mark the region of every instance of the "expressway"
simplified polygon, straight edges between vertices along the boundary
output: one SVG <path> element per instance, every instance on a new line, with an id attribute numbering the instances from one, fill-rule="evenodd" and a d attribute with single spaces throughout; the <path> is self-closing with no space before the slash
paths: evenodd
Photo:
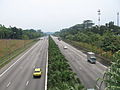
<path id="1" fill-rule="evenodd" d="M 39 41 L 34 45 L 26 51 L 17 57 L 4 67 L 1 69 L 0 70 L 0 90 L 45 90 L 45 86 L 46 72 L 46 62 L 48 58 L 48 39 L 45 37 L 44 39 Z M 35 67 L 40 67 L 42 70 L 42 74 L 41 78 L 36 78 L 35 80 L 32 76 L 33 72 Z"/>
<path id="2" fill-rule="evenodd" d="M 57 37 L 54 37 L 52 36 L 53 39 L 59 47 L 62 53 L 68 61 L 68 62 L 70 65 L 73 71 L 75 72 L 82 83 L 86 88 L 95 88 L 93 87 L 97 84 L 96 83 L 97 78 L 102 77 L 103 77 L 104 71 L 106 71 L 107 67 L 106 67 L 100 63 L 98 62 L 95 63 L 97 64 L 92 64 L 88 62 L 87 61 L 87 55 L 78 50 L 72 46 L 68 44 L 61 40 L 60 42 Z M 67 46 L 67 49 L 62 48 L 65 46 Z M 103 85 L 101 90 L 105 90 L 103 89 L 104 87 L 104 85 Z M 99 82 L 98 82 L 99 84 L 101 83 Z"/>

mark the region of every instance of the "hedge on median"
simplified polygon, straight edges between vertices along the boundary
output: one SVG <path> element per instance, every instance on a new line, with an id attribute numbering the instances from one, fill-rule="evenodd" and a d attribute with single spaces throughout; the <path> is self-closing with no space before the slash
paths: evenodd
<path id="1" fill-rule="evenodd" d="M 61 53 L 58 47 L 52 39 L 53 38 L 49 37 L 49 50 L 48 48 L 49 52 L 48 50 L 49 54 L 48 69 L 48 90 L 83 90 L 84 88 L 80 81 L 79 80 L 74 72 L 72 72 L 72 70 L 70 68 L 69 64 L 66 62 L 68 62 L 65 58 Z"/>

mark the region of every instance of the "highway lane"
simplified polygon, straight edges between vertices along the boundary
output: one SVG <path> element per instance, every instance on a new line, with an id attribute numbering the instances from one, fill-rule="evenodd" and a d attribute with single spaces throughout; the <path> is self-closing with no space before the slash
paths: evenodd
<path id="1" fill-rule="evenodd" d="M 56 43 L 59 47 L 61 51 L 67 60 L 68 60 L 70 65 L 73 70 L 77 75 L 78 77 L 86 88 L 94 88 L 94 87 L 96 83 L 96 79 L 100 77 L 103 77 L 104 71 L 106 71 L 107 67 L 106 67 L 100 63 L 98 62 L 95 63 L 97 64 L 92 64 L 88 62 L 87 61 L 87 55 L 78 50 L 72 46 L 62 41 L 63 40 L 59 41 L 56 37 L 52 37 Z M 69 49 L 65 49 L 62 47 L 67 46 L 68 48 Z M 103 87 L 104 89 L 104 84 L 101 90 L 104 90 Z"/>
<path id="2" fill-rule="evenodd" d="M 16 57 L 16 58 L 12 64 L 11 62 L 12 68 L 10 65 L 9 67 L 11 68 L 5 67 L 5 68 L 0 70 L 0 90 L 45 90 L 45 79 L 46 65 L 48 49 L 48 42 L 47 38 L 44 39 L 39 41 L 29 50 L 24 54 L 23 54 L 20 56 Z M 32 77 L 32 73 L 33 73 L 35 67 L 39 67 L 41 68 L 43 73 L 41 78 L 39 79 L 35 79 Z"/>

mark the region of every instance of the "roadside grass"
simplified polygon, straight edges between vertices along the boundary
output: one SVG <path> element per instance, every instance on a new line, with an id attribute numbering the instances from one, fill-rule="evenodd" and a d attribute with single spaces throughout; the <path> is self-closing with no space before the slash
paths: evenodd
<path id="1" fill-rule="evenodd" d="M 0 57 L 2 57 L 9 53 L 11 53 L 15 50 L 22 47 L 28 43 L 32 41 L 33 40 L 19 40 L 5 39 L 1 39 L 0 42 Z"/>
<path id="2" fill-rule="evenodd" d="M 85 90 L 84 86 L 81 83 L 77 76 L 71 69 L 69 65 L 67 60 L 65 58 L 61 53 L 58 47 L 55 43 L 51 37 L 49 37 L 49 41 L 48 56 L 48 60 L 49 58 L 48 63 L 48 90 Z"/>
<path id="3" fill-rule="evenodd" d="M 0 68 L 1 68 L 11 61 L 11 60 L 17 56 L 24 51 L 37 42 L 37 40 L 9 40 L 3 39 L 5 40 L 0 40 Z"/>

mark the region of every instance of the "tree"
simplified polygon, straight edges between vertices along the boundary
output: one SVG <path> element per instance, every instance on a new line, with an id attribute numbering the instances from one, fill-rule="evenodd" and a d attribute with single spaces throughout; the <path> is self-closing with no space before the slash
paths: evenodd
<path id="1" fill-rule="evenodd" d="M 87 29 L 92 27 L 94 24 L 92 21 L 93 20 L 85 20 L 83 21 L 83 25 L 84 29 L 88 28 Z"/>
<path id="2" fill-rule="evenodd" d="M 70 34 L 66 36 L 66 39 L 73 40 L 74 36 Z"/>
<path id="3" fill-rule="evenodd" d="M 24 40 L 28 40 L 30 38 L 26 35 L 22 35 L 22 39 Z"/>
<path id="4" fill-rule="evenodd" d="M 119 36 L 115 36 L 115 35 L 109 32 L 108 31 L 105 35 L 104 33 L 104 37 L 101 44 L 101 48 L 105 51 L 112 51 L 113 53 L 119 50 L 120 50 L 120 44 L 119 46 L 120 41 L 120 37 Z"/>

